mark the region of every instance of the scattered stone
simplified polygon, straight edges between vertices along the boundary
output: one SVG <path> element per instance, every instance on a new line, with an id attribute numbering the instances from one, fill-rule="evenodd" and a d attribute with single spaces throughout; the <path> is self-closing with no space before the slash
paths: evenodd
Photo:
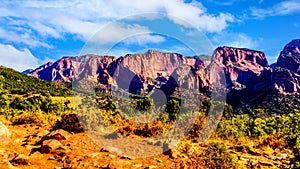
<path id="1" fill-rule="evenodd" d="M 111 169 L 118 169 L 129 168 L 125 166 L 130 164 L 130 162 L 126 160 L 116 159 L 117 160 L 113 160 L 109 163 L 108 168 Z"/>
<path id="2" fill-rule="evenodd" d="M 44 130 L 40 131 L 38 134 L 37 132 L 37 137 L 41 138 L 42 137 L 43 137 L 49 134 L 51 132 L 48 130 Z"/>
<path id="3" fill-rule="evenodd" d="M 179 157 L 180 157 L 180 152 L 176 149 L 171 149 L 170 152 L 169 157 L 173 159 L 175 159 Z"/>
<path id="4" fill-rule="evenodd" d="M 28 165 L 30 161 L 28 156 L 27 156 L 23 154 L 19 154 L 13 158 L 10 162 L 14 164 L 21 165 Z"/>
<path id="5" fill-rule="evenodd" d="M 106 146 L 102 148 L 101 151 L 104 152 L 109 152 L 118 154 L 122 154 L 122 151 L 117 148 L 109 146 Z"/>
<path id="6" fill-rule="evenodd" d="M 118 132 L 114 132 L 112 133 L 108 134 L 104 137 L 106 138 L 111 139 L 117 139 L 123 137 L 121 136 L 123 135 Z"/>
<path id="7" fill-rule="evenodd" d="M 137 168 L 141 168 L 142 166 L 142 164 L 135 164 L 131 167 Z"/>
<path id="8" fill-rule="evenodd" d="M 154 143 L 154 146 L 162 146 L 162 141 L 158 141 Z"/>
<path id="9" fill-rule="evenodd" d="M 52 156 L 47 159 L 49 160 L 55 160 L 55 156 Z"/>
<path id="10" fill-rule="evenodd" d="M 153 159 L 160 163 L 163 161 L 160 159 L 155 158 Z"/>
<path id="11" fill-rule="evenodd" d="M 272 162 L 264 161 L 259 161 L 259 164 L 265 166 L 273 167 L 273 163 Z"/>
<path id="12" fill-rule="evenodd" d="M 51 140 L 47 140 L 43 141 L 42 148 L 41 146 L 40 152 L 43 153 L 49 153 L 54 151 L 58 148 L 62 146 L 62 145 L 59 141 L 54 139 L 49 139 Z"/>
<path id="13" fill-rule="evenodd" d="M 149 166 L 144 168 L 147 169 L 152 169 L 159 168 L 157 166 L 153 165 Z"/>
<path id="14" fill-rule="evenodd" d="M 0 142 L 8 142 L 11 136 L 11 134 L 6 126 L 0 121 Z"/>
<path id="15" fill-rule="evenodd" d="M 101 154 L 98 152 L 95 153 L 92 153 L 88 155 L 88 157 L 93 158 Z"/>
<path id="16" fill-rule="evenodd" d="M 54 139 L 59 141 L 64 140 L 66 140 L 71 136 L 70 133 L 62 129 L 57 129 L 59 130 L 56 130 L 50 133 L 48 136 L 50 139 Z"/>
<path id="17" fill-rule="evenodd" d="M 117 156 L 113 154 L 109 154 L 108 157 L 112 159 L 116 158 Z"/>
<path id="18" fill-rule="evenodd" d="M 285 154 L 280 154 L 280 157 L 282 157 L 282 159 L 287 159 L 288 158 L 288 154 L 284 153 Z"/>
<path id="19" fill-rule="evenodd" d="M 37 149 L 41 147 L 40 145 L 36 146 L 29 145 L 25 145 L 26 150 L 28 150 Z"/>
<path id="20" fill-rule="evenodd" d="M 125 159 L 132 160 L 134 158 L 132 157 L 127 155 L 123 155 L 122 154 L 121 159 Z"/>
<path id="21" fill-rule="evenodd" d="M 18 138 L 14 140 L 14 143 L 19 143 L 23 141 L 22 139 Z"/>
<path id="22" fill-rule="evenodd" d="M 170 140 L 166 140 L 163 144 L 163 150 L 164 154 L 169 155 L 170 154 L 170 150 L 175 147 L 177 146 L 177 141 L 173 139 L 168 139 Z"/>

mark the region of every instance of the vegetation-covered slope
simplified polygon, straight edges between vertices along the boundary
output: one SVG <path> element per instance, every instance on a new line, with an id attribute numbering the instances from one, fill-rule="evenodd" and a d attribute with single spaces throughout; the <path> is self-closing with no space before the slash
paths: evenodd
<path id="1" fill-rule="evenodd" d="M 13 70 L 13 69 L 2 67 L 0 67 L 0 85 L 2 85 L 3 90 L 7 90 L 10 94 L 39 94 L 43 95 L 60 96 L 70 96 L 72 93 L 72 91 L 64 86 L 54 83 L 46 81 L 33 77 L 25 75 Z"/>

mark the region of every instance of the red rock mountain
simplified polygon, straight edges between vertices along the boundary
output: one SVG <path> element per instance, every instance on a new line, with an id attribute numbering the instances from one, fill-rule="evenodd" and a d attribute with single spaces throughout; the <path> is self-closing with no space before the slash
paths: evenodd
<path id="1" fill-rule="evenodd" d="M 249 100 L 267 91 L 271 83 L 271 78 L 272 70 L 268 64 L 267 60 L 264 53 L 259 51 L 252 50 L 239 48 L 229 47 L 218 47 L 214 52 L 211 63 L 208 67 L 210 74 L 210 79 L 212 84 L 226 86 L 229 91 L 227 95 L 227 101 L 232 104 L 240 104 Z"/>
<path id="2" fill-rule="evenodd" d="M 276 64 L 274 70 L 272 77 L 274 84 L 274 89 L 278 91 L 280 93 L 295 93 L 300 91 L 300 39 L 292 41 L 284 47 L 283 51 L 281 52 Z"/>
<path id="3" fill-rule="evenodd" d="M 112 78 L 115 83 L 121 88 L 128 89 L 134 77 L 142 72 L 145 78 L 156 79 L 159 73 L 166 78 L 174 73 L 180 66 L 187 65 L 193 73 L 193 77 L 189 76 L 177 83 L 186 83 L 188 88 L 193 88 L 201 90 L 206 90 L 209 85 L 209 80 L 207 72 L 203 62 L 200 60 L 192 58 L 188 58 L 176 53 L 164 53 L 153 50 L 149 50 L 145 53 L 137 54 L 129 54 L 123 57 L 118 58 L 111 56 L 88 55 L 75 57 L 65 57 L 55 62 L 50 62 L 36 69 L 28 74 L 36 77 L 50 81 L 63 82 L 72 82 L 73 79 L 78 79 L 82 78 L 100 82 L 102 84 L 106 85 L 111 82 L 107 79 Z"/>
<path id="4" fill-rule="evenodd" d="M 267 92 L 292 93 L 299 92 L 300 88 L 299 82 L 300 72 L 300 40 L 294 40 L 286 45 L 280 55 L 276 64 L 273 69 L 270 67 L 263 52 L 242 48 L 226 47 L 219 47 L 214 51 L 211 62 L 208 66 L 208 72 L 203 61 L 195 58 L 185 57 L 176 53 L 164 53 L 153 50 L 138 54 L 129 54 L 123 57 L 89 55 L 74 57 L 65 57 L 55 62 L 50 62 L 36 69 L 29 74 L 36 77 L 50 81 L 65 82 L 71 82 L 75 79 L 83 79 L 101 83 L 105 85 L 115 83 L 120 87 L 126 89 L 133 87 L 133 92 L 142 87 L 146 82 L 149 86 L 151 80 L 160 79 L 170 85 L 175 86 L 177 85 L 200 90 L 206 92 L 210 90 L 212 86 L 221 85 L 226 86 L 229 92 L 227 99 L 233 102 L 241 101 L 245 102 L 264 94 Z M 170 75 L 173 81 L 166 81 Z M 188 66 L 182 69 L 183 64 Z"/>

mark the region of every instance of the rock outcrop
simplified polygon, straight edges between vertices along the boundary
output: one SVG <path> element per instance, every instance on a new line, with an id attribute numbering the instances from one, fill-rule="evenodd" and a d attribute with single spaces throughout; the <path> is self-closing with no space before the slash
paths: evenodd
<path id="1" fill-rule="evenodd" d="M 263 52 L 246 49 L 237 48 L 229 47 L 220 47 L 215 50 L 212 59 L 212 61 L 208 68 L 210 72 L 211 83 L 217 86 L 220 85 L 226 86 L 229 91 L 227 99 L 230 103 L 236 104 L 239 100 L 243 102 L 251 98 L 256 97 L 256 95 L 267 91 L 270 85 L 271 81 L 271 76 L 272 70 L 268 64 L 267 60 Z"/>
<path id="2" fill-rule="evenodd" d="M 283 51 L 281 52 L 276 64 L 272 77 L 274 84 L 274 89 L 278 92 L 283 94 L 286 93 L 295 93 L 300 91 L 300 43 L 300 39 L 292 41 L 284 47 Z"/>

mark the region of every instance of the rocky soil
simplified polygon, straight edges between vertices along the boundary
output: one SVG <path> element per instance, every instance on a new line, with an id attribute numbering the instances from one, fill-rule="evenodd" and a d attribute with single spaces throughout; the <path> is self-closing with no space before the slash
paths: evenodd
<path id="1" fill-rule="evenodd" d="M 119 149 L 112 146 L 105 146 L 101 147 L 97 144 L 84 132 L 78 133 L 71 133 L 61 129 L 54 130 L 45 125 L 19 125 L 17 126 L 7 125 L 10 135 L 7 135 L 8 140 L 1 140 L 0 149 L 0 169 L 12 169 L 16 168 L 29 169 L 42 168 L 46 169 L 81 168 L 107 168 L 111 169 L 116 168 L 147 168 L 151 169 L 158 168 L 193 168 L 196 166 L 199 168 L 207 168 L 203 166 L 196 165 L 197 161 L 203 158 L 198 155 L 208 147 L 206 143 L 195 143 L 187 141 L 183 142 L 176 148 L 171 149 L 167 152 L 145 158 L 132 158 L 128 156 L 118 154 Z M 236 155 L 240 164 L 247 164 L 251 161 L 263 168 L 274 168 L 276 163 L 286 159 L 288 155 L 284 153 L 280 153 L 269 155 L 259 149 L 246 148 L 242 146 L 228 145 L 229 152 Z M 130 151 L 130 146 L 136 143 L 128 143 L 128 151 Z M 164 148 L 168 148 L 169 145 L 164 143 Z M 161 148 L 161 144 L 154 145 Z M 102 141 L 100 136 L 97 141 Z M 124 144 L 124 142 L 119 142 L 119 144 Z M 3 138 L 4 134 L 0 136 Z"/>

